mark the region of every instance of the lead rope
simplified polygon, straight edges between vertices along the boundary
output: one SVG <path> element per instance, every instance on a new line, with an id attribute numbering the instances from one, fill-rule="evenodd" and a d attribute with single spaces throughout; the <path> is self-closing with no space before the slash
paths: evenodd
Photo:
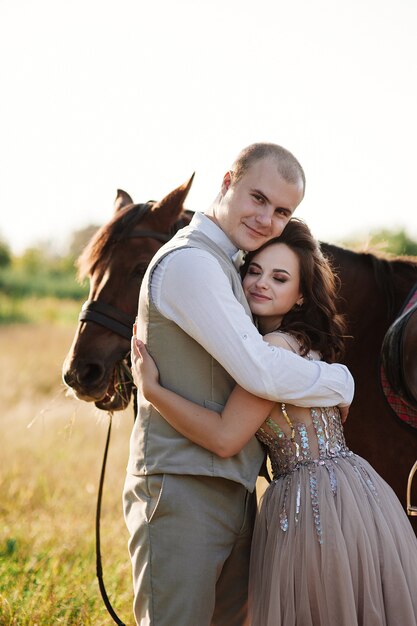
<path id="1" fill-rule="evenodd" d="M 112 412 L 109 411 L 109 424 L 102 465 L 97 499 L 95 524 L 96 540 L 96 571 L 101 595 L 107 610 L 114 622 L 120 626 L 126 626 L 119 618 L 114 610 L 108 597 L 103 578 L 103 573 L 101 556 L 100 527 L 101 504 L 108 450 L 109 446 L 112 422 Z M 83 308 L 84 313 L 89 312 L 89 315 L 81 318 L 84 321 L 94 321 L 110 329 L 126 338 L 125 330 L 126 320 L 122 312 L 122 319 L 120 324 L 120 313 L 112 307 L 110 311 L 108 305 L 103 312 L 103 305 L 96 302 L 98 301 L 88 301 Z M 170 234 L 164 234 L 151 231 L 142 231 L 130 234 L 129 237 L 151 237 L 166 243 L 177 231 L 191 221 L 185 216 L 175 224 Z M 150 201 L 140 207 L 139 219 L 146 213 L 153 201 Z M 138 405 L 136 392 L 134 393 L 134 420 L 136 417 Z M 131 371 L 124 361 L 122 361 L 122 366 L 132 381 Z M 116 331 L 113 322 L 115 314 L 118 325 Z M 101 316 L 97 317 L 97 308 L 100 307 Z M 192 212 L 188 212 L 191 220 Z M 92 316 L 93 308 L 96 309 Z M 128 325 L 130 325 L 131 320 L 128 320 Z M 129 332 L 127 338 L 131 338 Z"/>
<path id="2" fill-rule="evenodd" d="M 112 425 L 112 412 L 108 412 L 109 422 L 107 435 L 103 459 L 99 484 L 96 511 L 95 529 L 96 533 L 96 571 L 101 595 L 108 612 L 115 623 L 119 626 L 127 626 L 120 619 L 114 610 L 108 597 L 104 583 L 103 576 L 103 572 L 101 556 L 100 539 L 100 520 L 102 496 L 106 465 Z"/>

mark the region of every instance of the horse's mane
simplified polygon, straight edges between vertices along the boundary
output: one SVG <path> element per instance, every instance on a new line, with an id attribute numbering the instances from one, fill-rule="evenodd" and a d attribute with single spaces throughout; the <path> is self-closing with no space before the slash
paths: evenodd
<path id="1" fill-rule="evenodd" d="M 325 255 L 327 249 L 333 258 L 339 263 L 340 255 L 360 263 L 365 267 L 369 267 L 372 272 L 378 288 L 382 293 L 388 305 L 388 315 L 391 320 L 396 311 L 395 275 L 404 268 L 414 274 L 417 281 L 417 256 L 392 256 L 384 252 L 367 250 L 363 251 L 356 251 L 331 244 L 323 243 L 322 248 Z M 330 261 L 333 266 L 335 264 L 331 257 Z M 339 269 L 335 267 L 336 272 Z"/>
<path id="2" fill-rule="evenodd" d="M 139 219 L 143 204 L 131 204 L 116 212 L 111 220 L 99 228 L 99 229 L 93 236 L 81 254 L 76 263 L 78 270 L 78 279 L 83 280 L 94 271 L 98 264 L 102 264 L 107 258 L 114 245 L 120 241 L 125 236 L 132 231 Z"/>

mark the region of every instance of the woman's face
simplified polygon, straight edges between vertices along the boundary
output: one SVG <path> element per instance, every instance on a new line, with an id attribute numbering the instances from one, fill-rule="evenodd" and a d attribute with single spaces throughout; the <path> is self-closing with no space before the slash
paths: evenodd
<path id="1" fill-rule="evenodd" d="M 257 317 L 260 330 L 264 334 L 277 328 L 281 323 L 283 316 L 290 311 L 296 303 L 300 304 L 302 300 L 302 294 L 300 288 L 300 272 L 298 256 L 285 243 L 276 243 L 268 246 L 253 257 L 243 281 L 243 288 L 252 313 Z"/>

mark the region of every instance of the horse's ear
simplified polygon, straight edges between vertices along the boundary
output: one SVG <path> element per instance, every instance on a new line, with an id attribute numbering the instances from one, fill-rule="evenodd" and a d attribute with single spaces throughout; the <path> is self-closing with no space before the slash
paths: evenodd
<path id="1" fill-rule="evenodd" d="M 160 201 L 155 204 L 152 209 L 151 215 L 156 217 L 168 227 L 175 223 L 184 208 L 183 205 L 191 187 L 195 173 L 193 173 L 189 180 L 171 192 Z"/>
<path id="2" fill-rule="evenodd" d="M 115 214 L 117 212 L 126 206 L 130 204 L 134 204 L 132 199 L 128 193 L 118 188 L 116 198 L 114 202 L 114 210 Z"/>

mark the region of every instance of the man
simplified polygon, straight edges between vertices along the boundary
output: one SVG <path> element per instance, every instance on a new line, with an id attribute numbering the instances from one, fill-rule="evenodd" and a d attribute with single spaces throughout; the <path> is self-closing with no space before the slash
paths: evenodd
<path id="1" fill-rule="evenodd" d="M 349 405 L 353 394 L 353 381 L 345 366 L 308 361 L 289 352 L 268 346 L 253 325 L 237 272 L 231 260 L 240 250 L 254 250 L 273 237 L 279 236 L 304 195 L 305 181 L 303 169 L 290 152 L 273 144 L 255 144 L 243 150 L 224 177 L 219 195 L 205 215 L 196 214 L 189 227 L 182 230 L 155 255 L 145 276 L 139 300 L 138 335 L 147 345 L 159 368 L 162 385 L 202 405 L 218 410 L 223 406 L 235 382 L 258 396 L 308 406 L 329 405 L 329 389 L 333 390 L 332 404 Z M 131 536 L 129 547 L 132 560 L 135 597 L 134 607 L 137 624 L 157 626 L 241 626 L 247 623 L 247 585 L 251 535 L 256 504 L 253 492 L 264 454 L 255 438 L 232 459 L 221 459 L 179 435 L 146 401 L 139 397 L 139 412 L 132 435 L 124 497 L 126 522 Z"/>

